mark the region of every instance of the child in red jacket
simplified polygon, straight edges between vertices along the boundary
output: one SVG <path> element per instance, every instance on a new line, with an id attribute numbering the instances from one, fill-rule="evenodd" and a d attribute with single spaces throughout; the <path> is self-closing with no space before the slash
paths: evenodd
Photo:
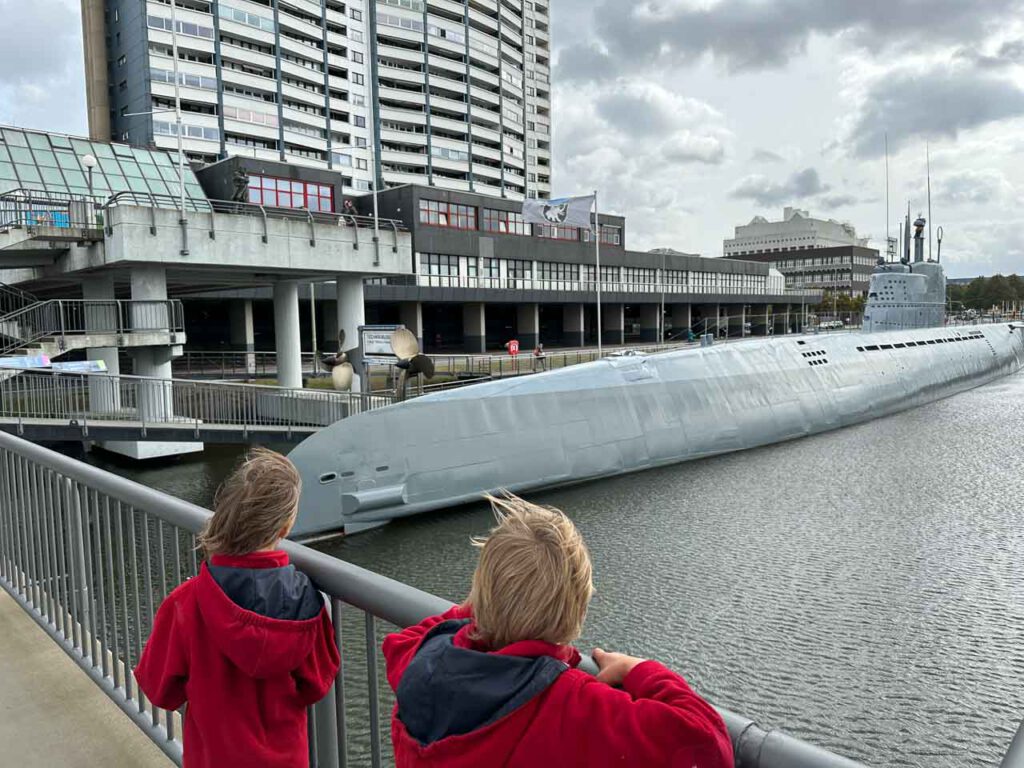
<path id="1" fill-rule="evenodd" d="M 275 545 L 289 534 L 296 517 L 301 484 L 298 473 L 287 457 L 257 448 L 218 490 L 214 512 L 199 540 L 208 557 L 198 576 L 177 587 L 158 609 L 151 634 L 134 674 L 139 687 L 156 706 L 175 711 L 187 702 L 184 729 L 184 768 L 296 768 L 308 765 L 306 708 L 326 696 L 341 664 L 330 618 L 319 592 Z"/>
<path id="2" fill-rule="evenodd" d="M 595 649 L 594 657 L 601 671 L 596 678 L 576 669 L 581 655 L 568 644 L 579 637 L 593 590 L 589 554 L 574 524 L 558 510 L 535 506 L 513 496 L 491 500 L 499 522 L 486 540 L 473 542 L 482 549 L 466 604 L 386 638 L 383 646 L 389 682 L 397 699 L 391 723 L 397 768 L 464 768 L 499 765 L 506 768 L 581 767 L 654 768 L 733 768 L 733 749 L 722 718 L 686 684 L 685 680 L 659 663 Z"/>

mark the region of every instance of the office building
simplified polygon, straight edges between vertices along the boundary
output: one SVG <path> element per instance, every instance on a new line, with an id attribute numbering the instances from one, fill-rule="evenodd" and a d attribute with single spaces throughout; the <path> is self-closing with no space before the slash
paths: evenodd
<path id="1" fill-rule="evenodd" d="M 855 228 L 849 224 L 830 219 L 826 220 L 811 217 L 807 211 L 789 207 L 785 207 L 782 221 L 769 221 L 761 216 L 755 216 L 749 224 L 735 227 L 733 238 L 724 240 L 723 252 L 726 257 L 740 257 L 765 253 L 778 253 L 841 246 L 867 246 L 867 239 L 858 237 Z"/>
<path id="2" fill-rule="evenodd" d="M 233 155 L 340 171 L 345 192 L 367 191 L 376 171 L 383 187 L 412 183 L 514 198 L 550 196 L 550 45 L 548 3 L 519 0 L 322 0 L 188 0 L 135 2 L 131 0 L 83 0 L 83 19 L 90 132 L 93 138 L 175 150 L 178 140 L 174 110 L 176 85 L 182 108 L 182 144 L 190 162 L 207 164 Z"/>

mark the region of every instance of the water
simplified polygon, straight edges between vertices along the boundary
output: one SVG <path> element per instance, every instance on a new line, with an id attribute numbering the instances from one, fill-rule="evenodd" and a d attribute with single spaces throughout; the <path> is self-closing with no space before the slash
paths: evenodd
<path id="1" fill-rule="evenodd" d="M 665 660 L 714 702 L 874 766 L 997 766 L 1022 715 L 1018 707 L 1024 688 L 1024 588 L 1020 573 L 1024 543 L 1018 519 L 1024 488 L 1020 442 L 1024 433 L 1024 374 L 887 419 L 811 438 L 537 495 L 534 500 L 564 508 L 582 529 L 593 555 L 597 590 L 580 647 L 596 645 Z M 492 519 L 483 504 L 391 523 L 383 529 L 323 545 L 329 553 L 456 601 L 465 595 L 475 561 L 468 537 L 485 532 Z M 116 469 L 152 486 L 206 505 L 239 451 L 223 448 L 160 469 Z"/>

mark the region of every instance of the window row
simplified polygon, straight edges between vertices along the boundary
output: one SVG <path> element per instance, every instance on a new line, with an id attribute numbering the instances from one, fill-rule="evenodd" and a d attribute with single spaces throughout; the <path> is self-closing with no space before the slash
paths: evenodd
<path id="1" fill-rule="evenodd" d="M 330 212 L 334 210 L 333 201 L 334 190 L 332 186 L 265 176 L 250 176 L 248 182 L 249 203 L 267 206 L 306 209 L 313 211 Z"/>
<path id="2" fill-rule="evenodd" d="M 196 24 L 189 22 L 177 21 L 176 25 L 172 24 L 172 19 L 163 17 L 150 15 L 147 18 L 147 24 L 149 28 L 170 31 L 175 26 L 179 34 L 208 39 L 214 39 L 214 31 L 212 28 Z"/>
<path id="3" fill-rule="evenodd" d="M 420 200 L 419 209 L 419 219 L 421 223 L 459 229 L 476 230 L 476 211 L 475 207 L 430 200 Z"/>

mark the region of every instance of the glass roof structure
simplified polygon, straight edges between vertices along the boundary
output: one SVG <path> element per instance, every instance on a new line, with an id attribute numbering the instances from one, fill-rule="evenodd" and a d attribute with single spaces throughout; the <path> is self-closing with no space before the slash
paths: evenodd
<path id="1" fill-rule="evenodd" d="M 81 138 L 9 127 L 0 127 L 0 194 L 18 189 L 67 195 L 92 195 L 104 201 L 119 192 L 150 193 L 163 196 L 156 207 L 176 207 L 180 193 L 177 161 L 175 156 L 163 150 L 135 147 L 124 144 L 100 142 Z M 186 163 L 185 174 L 186 207 L 192 210 L 210 210 L 210 205 L 190 167 Z M 91 189 L 88 169 L 81 160 L 87 155 L 93 155 L 99 163 L 92 170 Z"/>

